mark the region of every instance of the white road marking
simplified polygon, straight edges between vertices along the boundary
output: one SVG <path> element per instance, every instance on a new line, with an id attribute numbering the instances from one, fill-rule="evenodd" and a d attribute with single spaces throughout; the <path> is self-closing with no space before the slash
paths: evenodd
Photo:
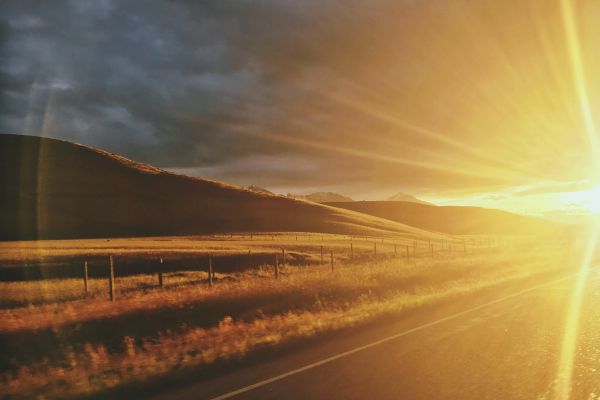
<path id="1" fill-rule="evenodd" d="M 337 360 L 362 351 L 396 339 L 424 329 L 428 328 L 473 312 L 502 302 L 542 288 L 562 282 L 579 274 L 575 273 L 556 280 L 532 287 L 474 307 L 407 330 L 364 345 L 321 360 L 287 372 L 255 383 L 210 399 L 211 400 L 224 400 L 251 391 L 255 389 L 303 372 Z"/>

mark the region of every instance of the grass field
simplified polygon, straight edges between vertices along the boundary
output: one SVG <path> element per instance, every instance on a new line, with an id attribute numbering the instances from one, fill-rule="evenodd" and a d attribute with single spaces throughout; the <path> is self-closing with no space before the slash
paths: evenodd
<path id="1" fill-rule="evenodd" d="M 0 341 L 10 344 L 0 360 L 0 392 L 9 398 L 66 398 L 105 392 L 112 388 L 168 376 L 189 368 L 207 368 L 222 362 L 241 359 L 257 351 L 277 347 L 381 318 L 392 317 L 417 307 L 475 293 L 480 290 L 572 268 L 572 249 L 554 244 L 513 243 L 509 246 L 488 247 L 488 242 L 479 238 L 468 238 L 469 246 L 462 246 L 462 240 L 454 239 L 454 248 L 434 248 L 433 258 L 425 243 L 417 243 L 416 258 L 412 255 L 414 243 L 412 239 L 350 238 L 345 236 L 296 234 L 249 237 L 239 236 L 72 241 L 3 243 L 1 257 L 5 263 L 52 261 L 54 257 L 74 257 L 78 260 L 96 254 L 135 255 L 139 256 L 207 252 L 218 254 L 277 253 L 284 247 L 288 254 L 303 255 L 289 258 L 300 262 L 286 265 L 275 280 L 273 264 L 217 272 L 213 287 L 209 287 L 206 270 L 171 272 L 164 275 L 165 287 L 157 288 L 154 273 L 117 277 L 117 301 L 111 302 L 107 296 L 106 278 L 90 278 L 88 295 L 84 296 L 81 278 L 0 282 Z M 334 271 L 327 257 L 321 265 L 320 246 L 334 252 Z M 405 254 L 407 248 L 410 256 L 408 263 Z"/>

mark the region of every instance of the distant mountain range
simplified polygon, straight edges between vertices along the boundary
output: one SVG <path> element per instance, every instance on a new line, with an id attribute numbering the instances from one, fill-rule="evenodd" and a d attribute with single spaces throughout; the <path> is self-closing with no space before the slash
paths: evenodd
<path id="1" fill-rule="evenodd" d="M 250 185 L 243 188 L 257 193 L 274 194 L 274 193 L 264 188 L 258 186 L 252 185 Z"/>
<path id="2" fill-rule="evenodd" d="M 318 203 L 333 202 L 350 202 L 355 201 L 351 198 L 337 193 L 331 192 L 317 192 L 310 194 L 306 195 L 290 194 L 290 192 L 287 196 L 292 198 L 306 200 Z"/>
<path id="3" fill-rule="evenodd" d="M 338 193 L 332 192 L 317 192 L 312 194 L 304 195 L 288 194 L 288 197 L 292 197 L 298 199 L 308 200 L 314 202 L 320 203 L 337 202 L 351 202 L 356 201 L 351 198 L 347 196 Z M 434 204 L 421 200 L 407 193 L 400 192 L 390 197 L 386 201 L 399 201 L 408 202 L 427 205 L 434 205 Z"/>
<path id="4" fill-rule="evenodd" d="M 305 195 L 288 193 L 286 196 L 290 198 L 296 199 L 305 200 L 317 203 L 334 202 L 350 202 L 355 201 L 351 198 L 337 193 L 331 192 L 317 192 Z M 254 185 L 250 185 L 243 188 L 258 193 L 271 194 L 276 194 L 269 190 L 259 186 Z"/>
<path id="5" fill-rule="evenodd" d="M 307 200 L 318 203 L 337 202 L 351 202 L 355 201 L 351 197 L 333 192 L 316 192 L 308 195 L 288 194 L 287 196 L 293 198 Z M 407 193 L 400 192 L 390 197 L 386 201 L 399 201 L 430 205 L 435 205 L 431 203 L 423 201 Z M 265 190 L 266 189 L 258 188 L 257 189 Z M 251 186 L 247 188 L 253 187 Z"/>
<path id="6" fill-rule="evenodd" d="M 401 192 L 399 192 L 394 195 L 386 199 L 388 201 L 399 201 L 415 203 L 429 205 L 434 205 L 434 204 L 424 201 L 421 200 L 409 194 Z"/>

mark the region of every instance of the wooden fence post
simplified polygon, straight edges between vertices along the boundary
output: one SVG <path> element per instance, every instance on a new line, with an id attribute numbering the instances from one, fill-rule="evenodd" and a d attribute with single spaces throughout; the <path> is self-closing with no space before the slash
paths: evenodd
<path id="1" fill-rule="evenodd" d="M 431 242 L 431 240 L 429 244 L 430 250 L 431 258 L 434 258 L 434 246 Z"/>
<path id="2" fill-rule="evenodd" d="M 330 255 L 331 269 L 332 273 L 334 270 L 334 263 L 333 254 L 333 250 L 330 250 Z"/>
<path id="3" fill-rule="evenodd" d="M 163 288 L 163 259 L 161 256 L 160 260 L 160 264 L 158 274 L 158 283 L 159 287 Z"/>
<path id="4" fill-rule="evenodd" d="M 278 279 L 279 273 L 279 256 L 277 253 L 275 256 L 275 260 L 274 273 L 275 279 Z"/>
<path id="5" fill-rule="evenodd" d="M 374 242 L 374 254 L 376 257 L 377 253 L 377 244 L 378 243 Z"/>
<path id="6" fill-rule="evenodd" d="M 84 292 L 87 296 L 89 290 L 88 289 L 88 260 L 84 261 L 84 277 L 83 275 L 84 281 Z"/>
<path id="7" fill-rule="evenodd" d="M 397 254 L 397 244 L 394 244 L 394 252 L 396 256 Z"/>
<path id="8" fill-rule="evenodd" d="M 212 257 L 212 253 L 209 253 L 209 275 L 209 286 L 212 287 L 213 287 L 213 270 Z"/>
<path id="9" fill-rule="evenodd" d="M 323 266 L 324 262 L 324 258 L 323 247 L 321 244 L 320 249 L 321 259 L 321 263 Z"/>
<path id="10" fill-rule="evenodd" d="M 282 268 L 285 268 L 286 266 L 286 253 L 285 249 L 282 249 Z"/>
<path id="11" fill-rule="evenodd" d="M 351 241 L 350 246 L 350 258 L 353 259 L 353 244 Z"/>
<path id="12" fill-rule="evenodd" d="M 115 288 L 114 274 L 114 270 L 113 255 L 109 256 L 109 296 L 111 301 L 114 301 L 115 297 L 115 292 L 114 294 Z"/>

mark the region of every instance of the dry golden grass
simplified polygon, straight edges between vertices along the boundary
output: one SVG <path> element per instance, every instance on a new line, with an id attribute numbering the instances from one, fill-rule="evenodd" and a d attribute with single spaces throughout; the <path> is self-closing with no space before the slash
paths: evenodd
<path id="1" fill-rule="evenodd" d="M 83 276 L 83 260 L 101 257 L 105 265 L 91 265 L 89 271 L 101 269 L 105 275 L 108 267 L 107 254 L 115 255 L 117 291 L 127 293 L 133 290 L 147 290 L 157 285 L 157 278 L 150 275 L 120 277 L 121 258 L 138 259 L 141 266 L 156 266 L 159 258 L 164 256 L 165 262 L 178 258 L 186 258 L 188 266 L 206 268 L 206 254 L 211 253 L 215 256 L 215 268 L 218 272 L 222 264 L 218 257 L 238 256 L 242 259 L 237 261 L 240 271 L 249 268 L 243 264 L 246 256 L 271 265 L 275 263 L 275 255 L 285 248 L 288 253 L 288 262 L 294 263 L 312 264 L 321 262 L 320 251 L 322 246 L 325 253 L 325 262 L 329 262 L 329 251 L 333 250 L 336 263 L 347 261 L 350 255 L 350 244 L 352 244 L 355 258 L 371 257 L 376 244 L 378 255 L 391 255 L 397 250 L 400 256 L 404 256 L 407 245 L 412 255 L 414 239 L 407 237 L 386 238 L 354 237 L 343 235 L 300 233 L 277 233 L 210 235 L 206 236 L 64 240 L 54 240 L 27 242 L 0 242 L 0 263 L 7 269 L 25 264 L 36 265 L 50 264 L 47 269 L 57 268 L 51 264 L 77 264 L 76 276 Z M 85 297 L 83 278 L 61 279 L 47 279 L 35 281 L 0 282 L 0 308 L 15 307 L 93 298 L 106 297 L 108 289 L 106 279 L 89 279 L 89 293 Z M 206 274 L 190 271 L 169 274 L 165 272 L 165 282 L 169 285 L 196 283 L 206 278 Z M 417 252 L 420 256 L 429 256 L 428 242 L 419 241 Z M 436 254 L 440 253 L 441 239 L 435 242 Z M 461 239 L 457 239 L 457 250 L 462 251 Z M 445 238 L 446 247 L 449 241 Z"/>
<path id="2" fill-rule="evenodd" d="M 179 254 L 193 253 L 238 254 L 249 251 L 268 253 L 286 248 L 291 250 L 310 249 L 312 254 L 317 255 L 319 245 L 336 251 L 336 256 L 340 255 L 339 249 L 346 255 L 352 241 L 357 251 L 371 251 L 375 242 L 380 246 L 380 251 L 389 252 L 393 251 L 393 244 L 412 246 L 414 239 L 429 240 L 415 235 L 394 236 L 383 239 L 379 237 L 339 235 L 320 233 L 292 232 L 288 233 L 274 232 L 262 232 L 260 233 L 243 233 L 216 235 L 148 237 L 131 238 L 52 240 L 0 242 L 0 260 L 4 265 L 17 263 L 41 261 L 58 257 L 83 257 L 98 255 L 104 256 L 110 254 L 116 255 Z M 435 240 L 451 237 L 439 235 Z"/>
<path id="3" fill-rule="evenodd" d="M 102 301 L 108 296 L 108 284 L 106 279 L 96 278 L 88 280 L 88 294 L 84 290 L 84 284 L 81 278 L 73 279 L 55 279 L 28 281 L 6 282 L 0 282 L 0 304 L 7 308 L 22 306 L 40 305 L 46 303 L 58 303 L 75 300 Z M 141 291 L 156 288 L 157 284 L 157 275 L 144 274 L 125 277 L 117 279 L 118 287 L 117 294 L 126 295 L 133 291 Z M 168 287 L 200 283 L 206 280 L 208 275 L 206 272 L 182 271 L 184 272 L 164 273 L 164 286 Z M 223 275 L 219 274 L 218 278 Z"/>
<path id="4" fill-rule="evenodd" d="M 387 257 L 351 263 L 338 263 L 333 273 L 328 266 L 288 267 L 278 280 L 273 279 L 269 269 L 236 274 L 229 280 L 218 281 L 212 289 L 204 284 L 189 284 L 186 276 L 176 290 L 168 289 L 134 290 L 121 296 L 113 303 L 101 297 L 67 302 L 2 310 L 0 316 L 0 330 L 4 335 L 48 328 L 65 333 L 74 323 L 78 329 L 99 319 L 119 332 L 118 321 L 133 321 L 136 315 L 169 310 L 170 326 L 159 319 L 134 336 L 122 331 L 118 346 L 94 338 L 70 336 L 71 342 L 53 354 L 19 363 L 0 375 L 0 392 L 9 398 L 28 398 L 41 395 L 51 398 L 61 398 L 96 392 L 127 383 L 149 379 L 191 366 L 206 366 L 218 361 L 240 358 L 259 349 L 270 348 L 323 333 L 350 327 L 426 304 L 476 292 L 482 289 L 569 267 L 569 253 L 558 247 L 527 248 L 474 252 L 454 258 L 420 259 L 408 265 L 401 258 Z M 191 319 L 199 305 L 211 307 L 213 320 L 201 321 Z M 136 277 L 128 284 L 134 287 L 147 278 Z"/>

